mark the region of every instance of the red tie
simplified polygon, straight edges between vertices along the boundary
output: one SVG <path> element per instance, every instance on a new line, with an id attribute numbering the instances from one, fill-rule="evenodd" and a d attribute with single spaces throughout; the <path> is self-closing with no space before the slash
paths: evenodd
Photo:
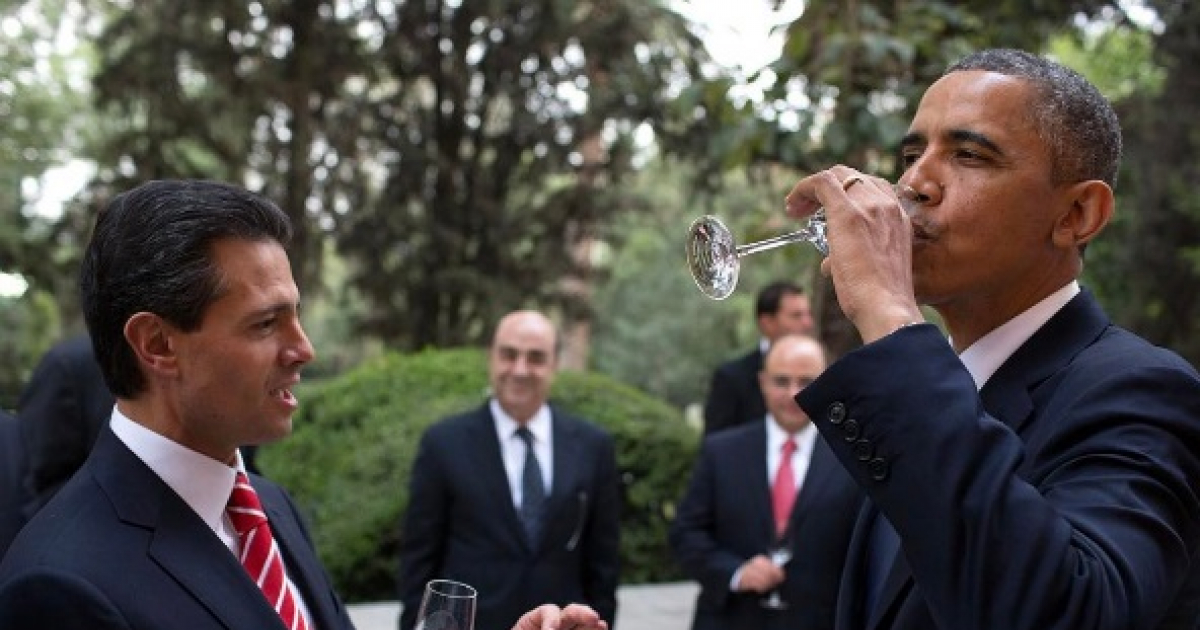
<path id="1" fill-rule="evenodd" d="M 239 536 L 240 558 L 242 565 L 259 586 L 267 600 L 278 613 L 289 630 L 308 630 L 307 622 L 297 605 L 296 597 L 288 581 L 278 547 L 272 536 L 269 524 L 258 497 L 245 474 L 239 470 L 227 508 L 227 512 Z"/>
<path id="2" fill-rule="evenodd" d="M 793 439 L 789 437 L 782 446 L 782 454 L 772 488 L 772 503 L 777 535 L 782 536 L 786 530 L 795 498 L 796 492 L 796 485 L 790 460 L 797 447 Z"/>

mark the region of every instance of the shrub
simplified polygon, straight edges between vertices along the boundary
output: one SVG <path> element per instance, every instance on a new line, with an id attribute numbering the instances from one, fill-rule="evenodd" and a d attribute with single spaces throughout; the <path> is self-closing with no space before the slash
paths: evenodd
<path id="1" fill-rule="evenodd" d="M 318 550 L 339 592 L 349 601 L 394 600 L 400 523 L 408 500 L 407 479 L 421 434 L 429 425 L 446 416 L 482 404 L 487 388 L 485 353 L 474 348 L 383 355 L 342 376 L 303 392 L 303 401 L 291 438 L 260 449 L 259 462 L 266 474 L 288 489 L 308 518 Z M 690 472 L 698 438 L 676 409 L 635 389 L 601 375 L 564 371 L 557 376 L 552 395 L 553 405 L 604 426 L 615 439 L 623 492 L 621 557 L 623 583 L 637 583 L 680 579 L 667 547 L 667 529 Z"/>

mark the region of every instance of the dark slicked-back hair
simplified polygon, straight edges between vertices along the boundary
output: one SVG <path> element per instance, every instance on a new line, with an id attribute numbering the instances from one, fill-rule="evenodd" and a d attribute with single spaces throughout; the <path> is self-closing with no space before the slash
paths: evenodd
<path id="1" fill-rule="evenodd" d="M 803 288 L 793 283 L 785 281 L 776 281 L 766 286 L 758 293 L 755 306 L 755 316 L 774 315 L 778 313 L 783 298 L 790 295 L 804 295 Z"/>
<path id="2" fill-rule="evenodd" d="M 1042 139 L 1051 148 L 1054 183 L 1060 184 L 1091 180 L 1101 180 L 1114 188 L 1122 152 L 1122 137 L 1119 120 L 1109 101 L 1085 78 L 1076 72 L 1051 60 L 1022 51 L 1010 49 L 991 49 L 974 53 L 950 66 L 946 72 L 977 70 L 998 73 L 1022 79 L 1031 84 L 1037 96 L 1031 102 L 1030 118 Z"/>
<path id="3" fill-rule="evenodd" d="M 113 199 L 100 214 L 82 262 L 80 284 L 82 307 L 95 352 L 108 388 L 118 397 L 131 398 L 143 390 L 145 382 L 134 353 L 124 337 L 124 326 L 138 312 L 152 312 L 185 331 L 198 329 L 208 306 L 221 294 L 223 280 L 211 257 L 213 243 L 220 239 L 271 240 L 286 246 L 293 232 L 288 216 L 271 201 L 241 188 L 217 182 L 192 180 L 150 181 Z"/>

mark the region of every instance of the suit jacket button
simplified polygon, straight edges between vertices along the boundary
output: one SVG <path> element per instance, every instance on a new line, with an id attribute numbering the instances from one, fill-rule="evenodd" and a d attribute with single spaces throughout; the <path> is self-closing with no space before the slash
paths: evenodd
<path id="1" fill-rule="evenodd" d="M 843 437 L 848 442 L 853 442 L 859 438 L 861 433 L 861 429 L 859 423 L 853 419 L 847 419 L 842 425 Z"/>
<path id="2" fill-rule="evenodd" d="M 871 476 L 876 481 L 882 482 L 887 479 L 889 472 L 889 466 L 883 458 L 876 457 L 868 462 L 867 466 Z"/>
<path id="3" fill-rule="evenodd" d="M 840 402 L 836 402 L 830 405 L 828 413 L 828 418 L 831 423 L 835 425 L 840 425 L 845 420 L 847 413 L 845 405 Z"/>
<path id="4" fill-rule="evenodd" d="M 873 446 L 869 440 L 865 439 L 858 439 L 852 444 L 852 449 L 857 459 L 862 462 L 867 462 L 873 457 L 874 453 Z"/>

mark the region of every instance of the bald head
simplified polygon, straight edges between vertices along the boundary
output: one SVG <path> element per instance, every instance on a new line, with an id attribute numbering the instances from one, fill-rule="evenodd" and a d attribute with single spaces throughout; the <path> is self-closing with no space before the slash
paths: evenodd
<path id="1" fill-rule="evenodd" d="M 557 365 L 557 334 L 554 324 L 544 315 L 535 311 L 516 311 L 503 317 L 498 324 L 489 351 L 489 378 L 493 394 L 502 409 L 517 422 L 525 423 L 547 402 Z"/>
<path id="2" fill-rule="evenodd" d="M 822 373 L 826 366 L 826 358 L 824 350 L 820 343 L 811 337 L 804 335 L 784 335 L 773 342 L 764 360 L 764 366 L 759 375 L 760 385 L 768 411 L 779 426 L 789 433 L 794 433 L 804 428 L 810 420 L 794 400 L 794 396 Z"/>

